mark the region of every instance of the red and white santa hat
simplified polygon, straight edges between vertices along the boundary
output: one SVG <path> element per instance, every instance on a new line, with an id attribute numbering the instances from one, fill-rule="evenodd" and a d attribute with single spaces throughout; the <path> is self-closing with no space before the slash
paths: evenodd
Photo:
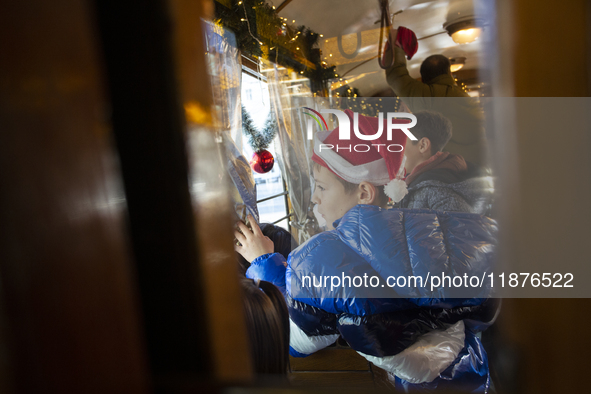
<path id="1" fill-rule="evenodd" d="M 395 202 L 399 202 L 407 193 L 406 183 L 401 179 L 404 175 L 404 149 L 406 142 L 406 134 L 400 129 L 392 130 L 392 140 L 387 140 L 387 119 L 383 119 L 383 132 L 379 138 L 371 141 L 358 138 L 353 129 L 354 125 L 354 117 L 358 116 L 358 129 L 361 134 L 368 135 L 375 135 L 379 127 L 379 119 L 356 114 L 349 110 L 344 110 L 345 114 L 349 117 L 351 130 L 350 140 L 339 140 L 339 127 L 331 131 L 319 132 L 315 134 L 312 160 L 326 168 L 345 181 L 356 184 L 366 181 L 376 186 L 384 186 L 385 194 Z M 407 119 L 393 119 L 392 122 L 402 124 L 409 123 Z"/>

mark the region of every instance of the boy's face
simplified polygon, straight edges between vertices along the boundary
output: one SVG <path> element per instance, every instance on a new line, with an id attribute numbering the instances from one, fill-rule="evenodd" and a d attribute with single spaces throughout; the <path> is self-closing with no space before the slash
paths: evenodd
<path id="1" fill-rule="evenodd" d="M 404 154 L 406 157 L 405 166 L 406 174 L 409 175 L 416 166 L 421 160 L 421 156 L 418 148 L 418 144 L 413 143 L 415 142 L 407 138 L 406 147 L 405 145 Z"/>
<path id="2" fill-rule="evenodd" d="M 349 210 L 358 204 L 358 197 L 356 192 L 346 193 L 344 186 L 333 173 L 324 167 L 314 168 L 313 172 L 315 181 L 315 188 L 312 198 L 312 202 L 318 205 L 318 212 L 326 219 L 328 230 L 333 229 L 333 222 L 340 218 Z"/>
<path id="3" fill-rule="evenodd" d="M 406 156 L 405 167 L 407 177 L 417 165 L 423 162 L 431 157 L 431 153 L 430 142 L 425 136 L 418 141 L 413 141 L 408 138 L 406 144 L 404 151 L 404 155 Z"/>

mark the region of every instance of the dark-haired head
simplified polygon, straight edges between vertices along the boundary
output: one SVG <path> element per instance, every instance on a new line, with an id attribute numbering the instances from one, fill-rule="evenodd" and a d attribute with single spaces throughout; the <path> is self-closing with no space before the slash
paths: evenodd
<path id="1" fill-rule="evenodd" d="M 414 114 L 417 120 L 417 124 L 412 130 L 413 133 L 418 140 L 421 140 L 424 136 L 430 140 L 431 150 L 430 154 L 433 155 L 442 150 L 452 137 L 452 125 L 449 119 L 438 112 L 425 110 L 417 112 Z M 417 144 L 419 141 L 412 141 L 413 144 Z"/>
<path id="2" fill-rule="evenodd" d="M 429 83 L 435 78 L 440 75 L 446 74 L 450 74 L 450 70 L 451 64 L 448 58 L 442 55 L 438 54 L 437 55 L 433 55 L 426 58 L 421 65 L 420 70 L 421 78 L 424 83 Z"/>
<path id="3" fill-rule="evenodd" d="M 279 289 L 270 282 L 262 281 L 256 282 L 250 279 L 242 279 L 243 297 L 243 302 L 248 333 L 255 370 L 258 375 L 286 375 L 289 369 L 289 314 L 284 298 Z"/>
<path id="4" fill-rule="evenodd" d="M 405 158 L 406 156 L 405 169 L 407 174 L 411 174 L 418 165 L 428 160 L 442 150 L 451 138 L 452 134 L 452 126 L 450 121 L 439 112 L 429 111 L 419 111 L 414 114 L 417 121 L 416 125 L 412 130 L 413 135 L 418 139 L 416 140 L 407 142 L 405 149 Z"/>

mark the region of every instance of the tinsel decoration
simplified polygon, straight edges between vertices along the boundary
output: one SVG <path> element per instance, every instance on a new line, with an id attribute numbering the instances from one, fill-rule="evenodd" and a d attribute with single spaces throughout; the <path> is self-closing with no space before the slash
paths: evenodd
<path id="1" fill-rule="evenodd" d="M 248 138 L 248 142 L 254 151 L 253 157 L 250 161 L 251 168 L 258 173 L 264 173 L 268 172 L 273 168 L 274 162 L 273 154 L 266 150 L 275 137 L 277 130 L 277 124 L 271 112 L 266 120 L 262 131 L 257 130 L 247 110 L 242 105 L 242 118 L 243 132 Z"/>
<path id="2" fill-rule="evenodd" d="M 291 26 L 278 16 L 272 6 L 261 0 L 229 0 L 224 2 L 227 6 L 215 0 L 215 19 L 216 23 L 234 32 L 236 36 L 238 48 L 244 55 L 258 57 L 264 56 L 275 63 L 291 69 L 310 79 L 313 91 L 322 96 L 326 96 L 326 81 L 338 77 L 334 66 L 329 66 L 321 61 L 320 49 L 316 47 L 320 35 L 304 26 Z"/>

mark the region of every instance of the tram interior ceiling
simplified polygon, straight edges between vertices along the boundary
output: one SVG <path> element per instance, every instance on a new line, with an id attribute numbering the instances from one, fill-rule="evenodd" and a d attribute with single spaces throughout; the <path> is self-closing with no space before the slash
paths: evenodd
<path id="1" fill-rule="evenodd" d="M 0 4 L 0 393 L 384 392 L 425 389 L 429 392 L 535 393 L 588 392 L 591 299 L 589 249 L 591 210 L 591 5 L 586 0 L 572 0 L 566 5 L 530 0 L 141 0 L 126 1 L 22 0 Z M 372 271 L 381 287 L 370 280 L 357 288 L 355 274 Z M 433 153 L 439 137 L 429 132 L 445 129 L 441 150 Z M 410 274 L 391 279 L 406 263 Z M 421 118 L 434 122 L 424 133 Z"/>

